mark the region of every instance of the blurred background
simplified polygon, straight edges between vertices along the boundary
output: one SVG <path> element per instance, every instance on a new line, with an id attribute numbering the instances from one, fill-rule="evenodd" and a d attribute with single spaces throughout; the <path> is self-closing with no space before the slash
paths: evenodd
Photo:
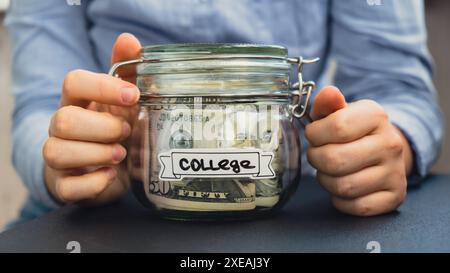
<path id="1" fill-rule="evenodd" d="M 2 24 L 4 17 L 4 13 L 8 5 L 8 0 L 0 0 L 0 232 L 5 224 L 16 217 L 23 201 L 26 199 L 26 190 L 20 181 L 12 166 L 10 158 L 12 142 L 10 137 L 11 117 L 13 103 L 13 99 L 10 94 L 10 48 L 7 34 L 5 29 Z M 435 60 L 435 83 L 439 93 L 441 106 L 446 118 L 446 137 L 441 156 L 433 169 L 434 172 L 443 172 L 450 173 L 450 105 L 450 58 L 450 32 L 448 29 L 450 26 L 450 1 L 440 0 L 425 0 L 426 6 L 427 24 L 429 39 L 429 48 Z"/>

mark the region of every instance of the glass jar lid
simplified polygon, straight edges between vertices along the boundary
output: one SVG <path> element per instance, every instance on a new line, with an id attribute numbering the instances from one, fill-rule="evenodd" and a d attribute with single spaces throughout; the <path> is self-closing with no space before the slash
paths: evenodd
<path id="1" fill-rule="evenodd" d="M 284 47 L 276 45 L 246 44 L 240 44 L 220 43 L 216 44 L 212 43 L 185 43 L 183 44 L 170 44 L 145 46 L 141 50 L 144 58 L 148 59 L 174 56 L 181 57 L 205 55 L 230 54 L 243 54 L 267 56 L 274 56 L 283 57 L 287 56 L 288 50 Z"/>
<path id="2" fill-rule="evenodd" d="M 287 92 L 289 88 L 289 77 L 291 65 L 287 60 L 287 49 L 281 46 L 271 45 L 243 44 L 170 44 L 146 46 L 141 51 L 141 56 L 146 62 L 137 66 L 138 84 L 143 94 L 203 95 L 208 94 L 267 94 L 277 92 Z"/>

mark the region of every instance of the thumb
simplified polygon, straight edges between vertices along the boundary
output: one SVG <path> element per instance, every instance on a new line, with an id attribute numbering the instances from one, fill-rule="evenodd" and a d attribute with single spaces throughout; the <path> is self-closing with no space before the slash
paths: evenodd
<path id="1" fill-rule="evenodd" d="M 328 86 L 323 88 L 315 98 L 314 101 L 311 112 L 311 117 L 313 121 L 321 119 L 329 115 L 342 108 L 346 107 L 346 103 L 344 95 L 340 91 L 337 87 L 332 86 Z"/>
<path id="2" fill-rule="evenodd" d="M 123 33 L 118 36 L 114 45 L 112 49 L 112 53 L 111 62 L 114 63 L 127 60 L 138 58 L 140 55 L 141 45 L 138 39 L 133 35 L 129 33 Z M 134 82 L 136 74 L 136 65 L 128 65 L 119 68 L 118 73 L 122 79 L 135 83 Z"/>

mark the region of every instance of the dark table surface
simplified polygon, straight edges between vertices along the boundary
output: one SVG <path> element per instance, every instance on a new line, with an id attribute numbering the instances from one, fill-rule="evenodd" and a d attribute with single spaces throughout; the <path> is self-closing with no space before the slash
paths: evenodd
<path id="1" fill-rule="evenodd" d="M 375 217 L 363 218 L 348 216 L 337 212 L 332 206 L 328 196 L 312 178 L 302 181 L 299 189 L 283 210 L 274 217 L 250 221 L 236 222 L 183 222 L 160 219 L 154 214 L 141 207 L 132 197 L 115 204 L 96 208 L 81 208 L 74 206 L 67 206 L 42 217 L 24 224 L 0 234 L 0 252 L 69 252 L 66 248 L 68 241 L 78 241 L 83 252 L 283 252 L 369 252 L 367 245 L 371 240 L 379 243 L 381 252 L 436 252 L 450 252 L 450 175 L 435 175 L 429 177 L 418 187 L 409 190 L 407 199 L 397 212 Z"/>

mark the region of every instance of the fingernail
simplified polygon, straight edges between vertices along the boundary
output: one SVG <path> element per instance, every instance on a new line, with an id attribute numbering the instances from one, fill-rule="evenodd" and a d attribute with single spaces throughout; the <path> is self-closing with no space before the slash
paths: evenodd
<path id="1" fill-rule="evenodd" d="M 127 123 L 129 122 L 123 122 L 123 128 L 122 137 L 123 139 L 127 138 L 130 134 L 131 132 L 131 128 L 129 124 Z"/>
<path id="2" fill-rule="evenodd" d="M 135 102 L 136 102 L 138 95 L 138 91 L 136 88 L 128 86 L 121 88 L 121 93 L 122 101 L 127 104 L 131 104 Z"/>
<path id="3" fill-rule="evenodd" d="M 123 147 L 119 145 L 115 145 L 113 149 L 113 156 L 112 154 L 113 159 L 115 162 L 119 162 L 123 160 L 124 159 L 126 155 L 126 151 Z"/>
<path id="4" fill-rule="evenodd" d="M 105 169 L 105 172 L 107 176 L 108 180 L 111 180 L 116 177 L 117 173 L 116 169 L 114 168 L 109 168 Z"/>

